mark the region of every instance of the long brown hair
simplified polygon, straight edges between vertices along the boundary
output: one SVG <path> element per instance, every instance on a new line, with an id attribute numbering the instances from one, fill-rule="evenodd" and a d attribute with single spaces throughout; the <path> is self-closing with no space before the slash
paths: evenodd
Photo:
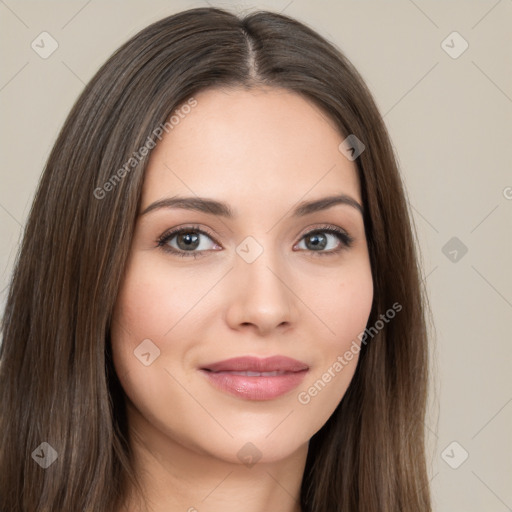
<path id="1" fill-rule="evenodd" d="M 389 137 L 373 98 L 355 68 L 339 50 L 308 27 L 284 15 L 259 11 L 240 18 L 220 8 L 197 8 L 175 14 L 146 27 L 116 51 L 90 81 L 72 109 L 48 158 L 25 230 L 9 292 L 2 328 L 3 338 L 0 355 L 0 494 L 3 512 L 70 511 L 114 511 L 122 501 L 130 484 L 138 482 L 132 467 L 122 389 L 112 366 L 109 331 L 111 316 L 128 255 L 148 157 L 126 166 L 157 128 L 196 93 L 208 87 L 268 85 L 288 89 L 315 101 L 345 136 L 355 134 L 366 146 L 357 163 L 365 211 L 364 218 L 374 284 L 374 299 L 368 325 L 374 325 L 394 302 L 402 305 L 402 311 L 361 348 L 357 369 L 347 392 L 332 416 L 311 440 L 300 498 L 303 512 L 426 512 L 431 510 L 425 458 L 424 433 L 428 370 L 427 365 L 426 301 L 422 287 L 412 221 Z M 49 458 L 50 448 L 40 443 L 49 443 L 58 458 L 44 470 L 36 461 L 37 456 Z"/>

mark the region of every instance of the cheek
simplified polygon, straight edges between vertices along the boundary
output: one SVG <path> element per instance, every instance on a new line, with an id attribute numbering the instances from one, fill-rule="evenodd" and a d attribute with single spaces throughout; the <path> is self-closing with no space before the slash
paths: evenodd
<path id="1" fill-rule="evenodd" d="M 161 277 L 165 275 L 158 267 L 142 263 L 135 257 L 130 260 L 114 309 L 111 331 L 111 338 L 113 358 L 116 371 L 126 390 L 135 387 L 131 384 L 131 379 L 136 379 L 140 375 L 144 375 L 147 387 L 149 383 L 148 374 L 153 375 L 154 372 L 145 371 L 155 368 L 161 362 L 162 336 L 172 328 L 183 314 L 181 311 L 183 302 L 176 299 L 180 284 Z M 146 368 L 143 363 L 156 360 L 156 363 Z"/>
<path id="2" fill-rule="evenodd" d="M 321 339 L 324 348 L 323 352 L 332 356 L 333 351 L 345 350 L 358 335 L 364 331 L 371 311 L 373 296 L 373 282 L 369 263 L 363 260 L 341 269 L 338 273 L 333 272 L 329 279 L 318 280 L 315 287 L 311 282 L 304 291 L 315 290 L 309 292 L 311 304 L 314 304 L 314 311 L 323 322 L 326 328 L 321 330 L 324 334 Z"/>
<path id="3" fill-rule="evenodd" d="M 342 343 L 350 342 L 359 334 L 364 331 L 370 314 L 373 298 L 373 284 L 370 269 L 367 271 L 353 274 L 339 285 L 336 295 L 338 299 L 334 300 L 336 308 L 332 313 L 333 319 L 334 330 Z"/>
<path id="4" fill-rule="evenodd" d="M 320 428 L 335 410 L 350 384 L 358 362 L 360 347 L 360 338 L 366 327 L 371 310 L 373 298 L 373 282 L 369 262 L 361 262 L 332 275 L 330 282 L 323 281 L 323 286 L 317 287 L 315 295 L 310 294 L 311 303 L 315 305 L 318 315 L 324 322 L 323 335 L 316 337 L 318 349 L 313 372 L 298 391 L 297 400 L 304 408 L 302 413 L 315 418 L 315 428 Z"/>
<path id="5" fill-rule="evenodd" d="M 158 262 L 152 262 L 138 261 L 137 257 L 130 264 L 116 304 L 115 316 L 120 328 L 130 332 L 132 336 L 140 341 L 148 337 L 155 337 L 162 338 L 180 322 L 191 310 L 211 284 L 212 278 L 207 276 L 203 276 L 198 272 L 193 273 L 186 269 L 170 272 L 168 267 Z"/>
<path id="6" fill-rule="evenodd" d="M 184 379 L 188 379 L 190 375 L 183 375 L 184 358 L 195 343 L 190 333 L 198 326 L 194 319 L 201 314 L 202 299 L 219 278 L 215 273 L 182 268 L 170 270 L 168 265 L 159 261 L 151 260 L 142 253 L 131 256 L 122 286 L 118 295 L 114 311 L 111 332 L 111 338 L 114 367 L 126 393 L 137 406 L 150 416 L 150 409 L 165 410 L 171 397 L 180 392 L 180 387 L 169 375 L 166 370 L 173 374 L 181 373 L 180 383 Z M 161 398 L 167 405 L 157 404 Z"/>
<path id="7" fill-rule="evenodd" d="M 192 277 L 183 272 L 171 274 L 156 264 L 152 265 L 135 257 L 130 262 L 115 306 L 111 331 L 111 338 L 114 367 L 126 395 L 143 417 L 164 430 L 172 424 L 174 430 L 181 433 L 182 426 L 167 415 L 169 404 L 173 403 L 173 411 L 179 419 L 187 413 L 186 405 L 190 405 L 190 399 L 186 396 L 180 401 L 177 397 L 183 396 L 183 391 L 178 381 L 174 380 L 175 369 L 181 365 L 183 352 L 187 349 L 186 315 L 201 296 L 199 277 L 195 278 L 197 282 L 191 283 Z M 181 375 L 178 380 L 185 384 L 185 381 Z M 185 435 L 185 429 L 181 434 Z"/>

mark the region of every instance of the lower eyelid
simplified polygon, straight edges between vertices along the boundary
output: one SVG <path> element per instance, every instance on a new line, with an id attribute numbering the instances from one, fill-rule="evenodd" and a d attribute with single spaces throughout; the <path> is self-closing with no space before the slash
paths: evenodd
<path id="1" fill-rule="evenodd" d="M 212 251 L 218 252 L 224 248 L 217 242 L 213 236 L 201 228 L 191 226 L 178 229 L 162 236 L 157 242 L 157 246 L 161 247 L 165 251 L 183 257 L 190 256 L 196 258 L 204 255 Z M 214 249 L 208 249 L 188 251 L 177 249 L 168 245 L 168 242 L 184 232 L 195 232 L 207 237 L 218 247 Z M 318 233 L 327 233 L 336 237 L 341 246 L 335 249 L 317 251 L 305 249 L 299 249 L 300 252 L 307 252 L 320 255 L 325 254 L 325 255 L 337 253 L 352 246 L 354 239 L 347 232 L 330 227 L 320 227 L 307 232 L 302 235 L 297 243 L 292 247 L 295 248 L 305 237 Z"/>
<path id="2" fill-rule="evenodd" d="M 180 228 L 166 232 L 157 241 L 157 246 L 159 246 L 166 251 L 171 252 L 188 255 L 189 254 L 198 254 L 213 251 L 218 251 L 223 248 L 220 243 L 218 243 L 215 237 L 202 228 L 194 226 L 185 226 L 187 227 Z M 169 242 L 181 234 L 186 233 L 191 233 L 191 231 L 209 239 L 217 248 L 211 249 L 206 249 L 190 251 L 179 250 L 169 245 Z"/>
<path id="3" fill-rule="evenodd" d="M 301 249 L 297 250 L 301 252 L 306 252 L 320 255 L 325 254 L 325 255 L 337 253 L 352 246 L 354 240 L 347 233 L 347 235 L 340 233 L 328 233 L 335 237 L 339 243 L 338 247 L 334 249 L 314 251 L 315 250 Z M 315 230 L 314 232 L 303 235 L 298 243 L 294 247 L 301 243 L 305 237 L 309 236 L 313 233 L 318 233 Z"/>

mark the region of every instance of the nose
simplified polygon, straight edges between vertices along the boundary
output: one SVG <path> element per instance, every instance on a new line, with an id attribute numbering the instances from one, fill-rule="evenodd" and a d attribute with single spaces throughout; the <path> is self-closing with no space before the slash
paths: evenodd
<path id="1" fill-rule="evenodd" d="M 263 337 L 276 329 L 285 330 L 295 326 L 298 317 L 297 304 L 298 298 L 294 295 L 290 274 L 282 264 L 278 265 L 274 258 L 267 257 L 267 251 L 263 253 L 255 262 L 249 263 L 238 257 L 234 269 L 230 272 L 229 293 L 226 321 L 231 328 L 237 330 L 252 330 Z"/>

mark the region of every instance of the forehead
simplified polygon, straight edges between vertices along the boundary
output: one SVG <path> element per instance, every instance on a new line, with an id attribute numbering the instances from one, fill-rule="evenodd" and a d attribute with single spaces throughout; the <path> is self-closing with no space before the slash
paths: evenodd
<path id="1" fill-rule="evenodd" d="M 166 196 L 180 194 L 216 197 L 234 205 L 259 198 L 263 201 L 292 205 L 305 196 L 312 198 L 327 194 L 338 193 L 349 194 L 360 202 L 360 186 L 355 164 L 347 159 L 337 148 L 344 138 L 331 119 L 312 101 L 292 91 L 274 88 L 236 89 L 208 89 L 194 95 L 197 105 L 180 116 L 180 121 L 165 135 L 152 152 L 146 173 L 143 191 L 143 205 Z"/>

